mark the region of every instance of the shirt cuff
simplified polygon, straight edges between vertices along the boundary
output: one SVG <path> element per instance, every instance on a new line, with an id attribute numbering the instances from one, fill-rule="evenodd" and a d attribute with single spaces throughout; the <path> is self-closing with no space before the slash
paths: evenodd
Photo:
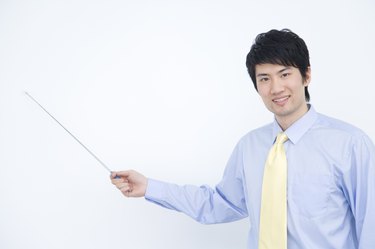
<path id="1" fill-rule="evenodd" d="M 150 202 L 161 206 L 165 208 L 176 210 L 174 206 L 168 201 L 166 200 L 170 199 L 167 194 L 169 192 L 168 189 L 171 185 L 167 183 L 153 179 L 148 179 L 148 184 L 146 189 L 145 198 L 146 200 Z"/>
<path id="2" fill-rule="evenodd" d="M 163 195 L 164 191 L 165 187 L 164 189 L 166 183 L 153 179 L 148 179 L 148 182 L 145 195 L 145 199 L 148 200 L 161 199 Z"/>

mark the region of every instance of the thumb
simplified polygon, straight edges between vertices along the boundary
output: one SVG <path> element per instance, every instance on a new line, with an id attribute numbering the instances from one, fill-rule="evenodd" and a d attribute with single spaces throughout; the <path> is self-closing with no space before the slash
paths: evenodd
<path id="1" fill-rule="evenodd" d="M 129 176 L 130 172 L 131 171 L 112 171 L 110 177 L 111 179 L 120 178 L 127 178 Z"/>
<path id="2" fill-rule="evenodd" d="M 136 172 L 133 170 L 126 170 L 124 171 L 113 171 L 111 174 L 111 178 L 115 178 L 116 176 L 122 178 L 127 178 L 133 176 Z"/>

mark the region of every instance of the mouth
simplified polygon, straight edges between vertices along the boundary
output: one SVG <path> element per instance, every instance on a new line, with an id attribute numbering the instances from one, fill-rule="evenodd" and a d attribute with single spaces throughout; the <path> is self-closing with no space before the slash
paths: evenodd
<path id="1" fill-rule="evenodd" d="M 278 105 L 283 105 L 287 102 L 290 97 L 290 95 L 286 96 L 284 96 L 272 99 L 272 103 L 273 102 Z"/>

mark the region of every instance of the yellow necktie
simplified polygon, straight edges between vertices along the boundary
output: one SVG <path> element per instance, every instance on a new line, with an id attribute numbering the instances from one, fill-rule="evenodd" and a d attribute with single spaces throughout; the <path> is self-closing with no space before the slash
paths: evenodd
<path id="1" fill-rule="evenodd" d="M 265 166 L 263 178 L 260 218 L 259 249 L 287 249 L 287 161 L 283 143 L 289 139 L 284 133 L 280 133 L 277 137 L 276 141 L 269 153 Z"/>

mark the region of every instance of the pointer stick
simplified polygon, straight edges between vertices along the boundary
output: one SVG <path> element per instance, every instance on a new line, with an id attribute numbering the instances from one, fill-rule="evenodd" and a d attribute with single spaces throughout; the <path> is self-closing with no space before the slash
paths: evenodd
<path id="1" fill-rule="evenodd" d="M 105 164 L 91 151 L 75 136 L 66 128 L 52 115 L 34 98 L 27 92 L 24 93 L 32 100 L 41 108 L 55 121 L 73 138 L 89 153 L 108 171 L 111 173 L 113 173 L 112 172 L 109 167 Z M 117 178 L 121 178 L 118 176 L 114 177 Z"/>

